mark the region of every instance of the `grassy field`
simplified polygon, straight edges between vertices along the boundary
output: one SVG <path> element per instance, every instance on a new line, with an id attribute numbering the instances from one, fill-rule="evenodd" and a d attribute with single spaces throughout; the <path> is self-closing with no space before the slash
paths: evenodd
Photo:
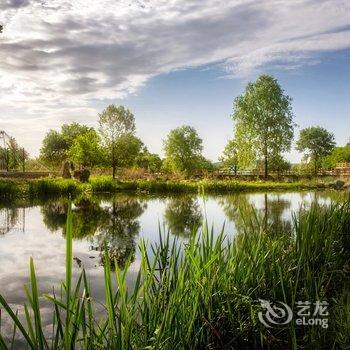
<path id="1" fill-rule="evenodd" d="M 153 193 L 196 193 L 200 192 L 211 193 L 228 193 L 248 191 L 287 190 L 298 190 L 328 188 L 331 184 L 316 180 L 292 182 L 284 182 L 219 180 L 184 181 L 146 180 L 120 181 L 114 180 L 109 177 L 99 176 L 101 177 L 92 177 L 88 183 L 81 183 L 75 180 L 68 180 L 57 178 L 49 178 L 33 180 L 0 180 L 0 196 L 5 197 L 29 196 L 30 197 L 56 195 L 62 196 L 75 195 L 83 192 L 100 193 L 114 193 L 124 191 L 144 192 Z"/>
<path id="2" fill-rule="evenodd" d="M 140 246 L 142 260 L 138 276 L 132 288 L 125 283 L 129 265 L 122 271 L 117 268 L 113 272 L 106 252 L 104 271 L 105 293 L 105 315 L 101 318 L 96 315 L 88 277 L 83 270 L 78 281 L 72 281 L 72 213 L 68 215 L 66 235 L 66 279 L 62 284 L 61 293 L 41 296 L 38 291 L 34 262 L 30 261 L 30 284 L 26 290 L 25 322 L 20 321 L 17 314 L 0 295 L 1 312 L 13 319 L 15 333 L 0 335 L 0 349 L 10 349 L 20 333 L 30 349 L 103 349 L 288 349 L 347 349 L 350 342 L 350 202 L 345 202 L 323 207 L 315 204 L 308 210 L 302 209 L 296 214 L 290 231 L 280 229 L 268 230 L 263 219 L 257 215 L 245 224 L 245 231 L 231 240 L 220 234 L 215 237 L 205 225 L 200 235 L 195 232 L 187 244 L 174 243 L 167 235 L 163 236 L 158 245 L 149 250 L 143 242 Z M 258 315 L 262 308 L 259 299 L 283 302 L 293 308 L 297 301 L 325 301 L 329 303 L 328 327 L 314 326 L 298 326 L 293 320 L 287 324 L 269 328 L 260 323 Z M 40 306 L 42 297 L 51 303 L 53 318 L 52 334 L 43 330 Z M 118 288 L 114 288 L 112 279 L 116 279 Z"/>

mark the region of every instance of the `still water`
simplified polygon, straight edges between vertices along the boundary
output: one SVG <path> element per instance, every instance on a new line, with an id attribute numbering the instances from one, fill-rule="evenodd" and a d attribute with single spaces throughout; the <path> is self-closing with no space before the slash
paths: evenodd
<path id="1" fill-rule="evenodd" d="M 138 270 L 140 262 L 140 255 L 137 247 L 142 238 L 151 245 L 159 240 L 159 228 L 184 241 L 191 235 L 193 227 L 200 226 L 204 220 L 218 233 L 223 229 L 229 238 L 243 230 L 253 207 L 261 215 L 265 217 L 270 227 L 288 230 L 293 212 L 297 211 L 301 205 L 308 206 L 315 200 L 326 204 L 330 199 L 330 194 L 323 192 L 291 192 L 289 193 L 265 193 L 241 194 L 203 197 L 190 195 L 182 196 L 158 196 L 121 194 L 111 197 L 94 197 L 77 199 L 73 205 L 73 235 L 74 275 L 78 275 L 83 265 L 90 279 L 93 295 L 97 301 L 104 302 L 103 277 L 103 261 L 101 257 L 101 250 L 106 241 L 110 257 L 122 266 L 130 254 L 134 257 L 128 279 L 132 280 Z M 29 257 L 33 256 L 41 293 L 50 292 L 53 286 L 57 287 L 64 278 L 65 266 L 65 225 L 68 206 L 67 200 L 49 200 L 39 203 L 1 203 L 0 216 L 0 292 L 15 309 L 22 310 L 24 299 L 24 285 L 28 283 Z M 49 325 L 52 314 L 50 310 L 43 305 L 42 313 Z"/>

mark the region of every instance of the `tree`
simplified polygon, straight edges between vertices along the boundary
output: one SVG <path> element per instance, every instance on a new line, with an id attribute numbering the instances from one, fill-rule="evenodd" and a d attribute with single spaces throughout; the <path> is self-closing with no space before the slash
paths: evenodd
<path id="1" fill-rule="evenodd" d="M 102 139 L 108 152 L 108 164 L 112 167 L 113 173 L 113 179 L 115 179 L 116 169 L 118 164 L 117 161 L 116 150 L 117 152 L 116 144 L 118 140 L 124 135 L 129 134 L 133 135 L 135 132 L 135 123 L 134 116 L 128 109 L 123 106 L 110 105 L 99 114 L 99 118 L 100 132 L 102 136 Z"/>
<path id="2" fill-rule="evenodd" d="M 164 165 L 166 169 L 176 173 L 182 173 L 191 174 L 200 168 L 203 159 L 202 154 L 202 141 L 193 127 L 184 125 L 170 131 L 165 141 L 163 141 L 164 145 L 165 156 Z"/>
<path id="3" fill-rule="evenodd" d="M 235 123 L 235 139 L 237 146 L 239 165 L 246 166 L 262 158 L 264 161 L 264 174 L 266 179 L 268 176 L 268 164 L 269 158 L 278 156 L 290 150 L 294 134 L 294 129 L 293 114 L 291 104 L 292 99 L 287 95 L 274 78 L 268 75 L 262 75 L 253 83 L 248 83 L 243 95 L 237 97 L 234 102 L 234 106 L 233 119 Z"/>
<path id="4" fill-rule="evenodd" d="M 118 167 L 125 168 L 135 165 L 136 160 L 145 147 L 143 143 L 140 139 L 135 136 L 131 134 L 124 134 L 117 139 L 115 143 L 115 148 L 116 152 L 115 155 L 115 163 Z"/>
<path id="5" fill-rule="evenodd" d="M 332 153 L 325 157 L 322 162 L 322 167 L 329 169 L 335 168 L 338 162 L 339 163 L 350 163 L 350 145 L 349 143 L 343 147 L 335 147 L 332 152 Z"/>
<path id="6" fill-rule="evenodd" d="M 83 167 L 88 167 L 92 168 L 100 163 L 102 159 L 102 154 L 100 146 L 100 139 L 98 135 L 95 130 L 91 130 L 84 134 L 78 135 L 75 139 L 67 154 L 70 160 L 79 164 Z"/>
<path id="7" fill-rule="evenodd" d="M 152 173 L 159 172 L 162 166 L 162 161 L 158 154 L 151 153 L 147 151 L 140 153 L 140 155 L 135 159 L 135 165 L 140 168 L 145 169 L 150 172 Z"/>
<path id="8" fill-rule="evenodd" d="M 237 175 L 238 161 L 238 156 L 237 143 L 232 139 L 226 145 L 221 157 L 218 158 L 221 162 L 223 167 L 230 170 L 230 171 L 233 170 L 235 175 Z"/>
<path id="9" fill-rule="evenodd" d="M 42 146 L 40 150 L 40 158 L 48 164 L 56 166 L 60 165 L 63 161 L 67 159 L 68 155 L 68 151 L 73 144 L 74 140 L 79 136 L 94 131 L 94 129 L 90 127 L 76 123 L 62 125 L 60 132 L 54 130 L 50 130 L 46 135 L 43 141 Z"/>
<path id="10" fill-rule="evenodd" d="M 297 142 L 297 150 L 304 153 L 305 160 L 314 161 L 314 172 L 316 176 L 317 174 L 320 159 L 330 154 L 335 146 L 334 135 L 323 128 L 318 126 L 302 129 L 300 132 L 299 138 Z"/>

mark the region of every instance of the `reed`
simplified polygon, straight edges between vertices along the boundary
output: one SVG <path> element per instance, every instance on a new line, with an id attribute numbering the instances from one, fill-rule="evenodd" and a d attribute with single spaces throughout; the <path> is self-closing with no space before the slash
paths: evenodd
<path id="1" fill-rule="evenodd" d="M 281 190 L 285 191 L 322 189 L 332 186 L 323 182 L 313 181 L 286 182 L 219 180 L 202 180 L 198 181 L 182 180 L 177 181 L 171 180 L 129 180 L 118 181 L 106 176 L 97 176 L 91 178 L 88 183 L 81 183 L 76 180 L 71 179 L 49 178 L 30 180 L 0 180 L 0 196 L 16 198 L 25 196 L 32 198 L 41 198 L 47 196 L 73 196 L 83 192 L 104 193 L 114 193 L 126 191 L 131 192 L 164 193 L 195 193 L 202 192 L 214 194 L 217 193 L 231 193 L 249 191 L 260 191 Z"/>
<path id="2" fill-rule="evenodd" d="M 72 212 L 68 214 L 66 242 L 66 281 L 62 283 L 61 292 L 43 296 L 52 304 L 53 320 L 53 330 L 50 335 L 43 329 L 40 311 L 40 299 L 33 260 L 29 261 L 31 287 L 26 290 L 27 300 L 25 308 L 26 321 L 22 322 L 16 311 L 11 308 L 1 295 L 0 300 L 3 310 L 14 323 L 14 336 L 0 335 L 0 349 L 11 349 L 19 332 L 30 349 L 195 349 L 224 349 L 229 348 L 250 349 L 345 348 L 349 345 L 350 275 L 350 201 L 326 206 L 315 204 L 308 211 L 302 208 L 295 214 L 291 230 L 287 232 L 276 230 L 272 234 L 263 218 L 256 214 L 246 220 L 244 230 L 233 239 L 224 236 L 223 231 L 216 235 L 205 224 L 200 232 L 194 232 L 187 244 L 182 244 L 168 234 L 160 234 L 159 243 L 149 248 L 142 240 L 139 247 L 142 257 L 139 272 L 132 286 L 128 285 L 126 277 L 130 268 L 130 261 L 122 271 L 114 261 L 116 268 L 113 272 L 106 251 L 104 260 L 105 316 L 96 314 L 87 275 L 84 269 L 76 282 L 72 278 Z M 297 300 L 308 301 L 324 300 L 329 302 L 329 329 L 318 326 L 298 327 L 293 322 L 277 328 L 267 328 L 258 321 L 258 312 L 262 310 L 258 299 L 281 301 L 293 306 Z"/>

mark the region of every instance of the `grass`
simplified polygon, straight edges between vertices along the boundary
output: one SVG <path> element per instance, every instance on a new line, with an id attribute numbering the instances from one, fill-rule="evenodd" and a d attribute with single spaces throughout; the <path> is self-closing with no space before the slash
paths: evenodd
<path id="1" fill-rule="evenodd" d="M 302 209 L 295 214 L 291 231 L 267 228 L 265 219 L 256 215 L 245 221 L 244 230 L 233 239 L 229 239 L 221 233 L 217 236 L 204 225 L 201 234 L 194 233 L 185 245 L 167 235 L 160 235 L 159 243 L 150 249 L 142 241 L 140 247 L 142 259 L 138 274 L 132 287 L 126 283 L 130 263 L 121 271 L 115 261 L 116 268 L 113 272 L 106 251 L 104 262 L 105 313 L 101 316 L 96 313 L 87 275 L 83 269 L 77 281 L 72 280 L 72 212 L 68 214 L 66 244 L 66 280 L 62 283 L 61 292 L 43 296 L 39 295 L 33 259 L 30 260 L 30 288 L 26 289 L 25 321 L 21 321 L 16 311 L 11 309 L 4 298 L 0 295 L 0 305 L 14 323 L 14 335 L 0 334 L 0 349 L 11 349 L 20 332 L 30 349 L 207 349 L 348 349 L 350 344 L 350 201 L 325 207 L 315 204 L 308 210 Z M 311 326 L 297 326 L 294 322 L 275 328 L 267 328 L 258 321 L 258 314 L 261 309 L 259 299 L 284 302 L 293 307 L 298 300 L 314 302 L 318 300 L 329 302 L 329 327 Z M 52 333 L 48 334 L 42 327 L 40 304 L 43 297 L 50 302 L 53 315 Z"/>
<path id="2" fill-rule="evenodd" d="M 31 198 L 49 196 L 73 196 L 83 192 L 104 193 L 113 193 L 125 191 L 156 193 L 196 193 L 204 191 L 207 193 L 228 193 L 248 191 L 285 190 L 297 190 L 325 188 L 329 185 L 319 181 L 277 182 L 259 181 L 213 180 L 189 181 L 144 180 L 118 181 L 106 176 L 99 176 L 97 177 L 92 177 L 88 183 L 81 183 L 75 180 L 69 180 L 58 178 L 48 178 L 32 180 L 0 180 L 0 197 L 13 197 L 26 196 Z"/>

